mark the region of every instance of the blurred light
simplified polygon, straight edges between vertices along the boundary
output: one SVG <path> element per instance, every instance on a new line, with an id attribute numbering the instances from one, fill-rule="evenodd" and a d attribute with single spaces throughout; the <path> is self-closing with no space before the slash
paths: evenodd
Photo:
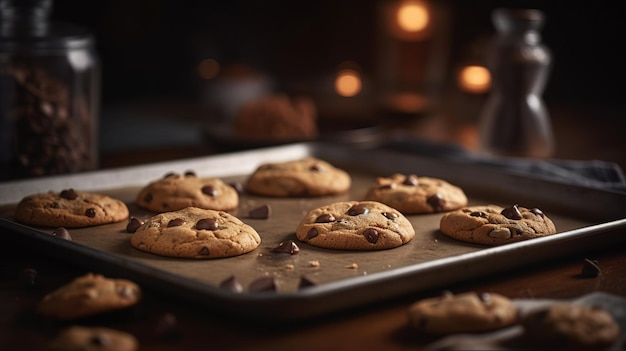
<path id="1" fill-rule="evenodd" d="M 200 62 L 198 66 L 198 72 L 199 76 L 203 79 L 208 80 L 212 79 L 216 77 L 220 71 L 220 65 L 218 61 L 214 59 L 205 59 Z"/>
<path id="2" fill-rule="evenodd" d="M 488 69 L 482 66 L 471 65 L 462 68 L 458 76 L 458 82 L 459 86 L 462 90 L 467 92 L 480 94 L 485 92 L 490 89 L 491 83 L 491 77 Z"/>
<path id="3" fill-rule="evenodd" d="M 396 19 L 399 26 L 402 29 L 409 32 L 417 32 L 425 29 L 429 21 L 429 14 L 428 10 L 422 2 L 406 1 L 398 9 Z"/>
<path id="4" fill-rule="evenodd" d="M 356 70 L 352 69 L 343 69 L 339 71 L 335 80 L 335 91 L 341 96 L 347 97 L 351 97 L 357 95 L 361 91 L 362 85 L 361 78 L 359 74 Z"/>

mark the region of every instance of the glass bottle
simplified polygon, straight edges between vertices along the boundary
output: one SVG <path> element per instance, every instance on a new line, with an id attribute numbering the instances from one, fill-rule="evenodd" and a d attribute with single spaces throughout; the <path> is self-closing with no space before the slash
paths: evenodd
<path id="1" fill-rule="evenodd" d="M 516 9 L 498 8 L 491 14 L 496 30 L 487 59 L 493 82 L 491 91 L 481 112 L 479 126 L 479 139 L 482 152 L 507 156 L 545 158 L 550 157 L 554 151 L 554 139 L 551 123 L 542 96 L 548 77 L 552 59 L 550 50 L 542 44 L 540 32 L 544 22 L 544 16 L 541 11 L 530 9 Z"/>
<path id="2" fill-rule="evenodd" d="M 0 0 L 0 180 L 36 177 L 46 175 L 71 173 L 95 169 L 98 165 L 98 132 L 100 89 L 100 62 L 95 50 L 94 38 L 87 30 L 70 24 L 51 22 L 52 0 Z"/>

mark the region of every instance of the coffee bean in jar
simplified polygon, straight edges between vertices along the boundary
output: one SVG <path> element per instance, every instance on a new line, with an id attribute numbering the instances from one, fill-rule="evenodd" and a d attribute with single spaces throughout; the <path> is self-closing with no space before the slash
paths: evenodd
<path id="1" fill-rule="evenodd" d="M 69 24 L 50 21 L 52 0 L 0 0 L 0 180 L 27 178 L 92 170 L 98 166 L 97 129 L 99 116 L 100 82 L 100 64 L 95 49 L 94 37 L 86 30 Z"/>

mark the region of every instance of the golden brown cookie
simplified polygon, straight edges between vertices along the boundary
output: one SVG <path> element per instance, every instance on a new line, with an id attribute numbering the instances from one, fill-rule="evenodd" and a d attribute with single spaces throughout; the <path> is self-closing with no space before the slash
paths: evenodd
<path id="1" fill-rule="evenodd" d="M 416 232 L 409 220 L 396 210 L 379 202 L 369 201 L 348 201 L 334 203 L 314 209 L 303 218 L 296 229 L 296 235 L 299 240 L 314 246 L 332 249 L 355 250 L 375 250 L 395 248 L 405 244 L 414 238 Z"/>
<path id="2" fill-rule="evenodd" d="M 24 224 L 49 227 L 64 227 L 71 228 L 86 227 L 118 222 L 128 218 L 129 212 L 125 203 L 117 199 L 98 193 L 74 190 L 70 188 L 57 192 L 38 193 L 27 196 L 20 201 L 16 207 L 14 216 L 16 221 Z"/>
<path id="3" fill-rule="evenodd" d="M 139 286 L 130 280 L 108 278 L 98 274 L 89 273 L 75 279 L 69 283 L 46 295 L 38 304 L 36 308 L 38 313 L 45 316 L 61 320 L 71 320 L 130 307 L 136 304 L 141 298 L 141 290 Z"/>
<path id="4" fill-rule="evenodd" d="M 531 346 L 553 349 L 584 350 L 598 350 L 607 348 L 615 343 L 619 336 L 620 327 L 610 313 L 600 307 L 590 306 L 568 303 L 555 303 L 543 309 L 536 310 L 524 316 L 522 323 L 524 330 L 523 339 Z"/>
<path id="5" fill-rule="evenodd" d="M 252 251 L 258 247 L 261 240 L 256 230 L 236 217 L 224 211 L 207 210 L 194 207 L 190 207 L 177 211 L 161 213 L 148 220 L 134 232 L 131 238 L 131 245 L 140 250 L 163 256 L 187 258 L 204 259 L 227 257 L 240 255 Z"/>
<path id="6" fill-rule="evenodd" d="M 192 172 L 187 172 L 183 174 L 173 173 L 168 173 L 162 178 L 152 182 L 140 190 L 135 201 L 139 207 L 156 212 L 176 211 L 188 207 L 196 207 L 205 209 L 220 210 L 228 211 L 237 208 L 239 201 L 239 195 L 235 188 L 227 184 L 218 178 L 201 178 Z"/>
<path id="7" fill-rule="evenodd" d="M 259 195 L 277 197 L 315 197 L 340 194 L 349 191 L 351 184 L 351 177 L 347 172 L 334 166 L 323 160 L 311 157 L 290 161 L 264 164 L 258 167 L 247 180 L 245 187 L 248 192 Z"/>
<path id="8" fill-rule="evenodd" d="M 60 331 L 55 338 L 48 343 L 46 350 L 51 351 L 134 351 L 138 349 L 139 343 L 135 336 L 127 332 L 122 331 L 105 327 L 70 326 Z"/>
<path id="9" fill-rule="evenodd" d="M 444 214 L 440 221 L 440 229 L 442 233 L 452 238 L 469 243 L 494 246 L 556 234 L 556 227 L 550 218 L 537 208 L 527 208 L 516 205 L 506 208 L 493 205 L 487 206 L 471 206 Z"/>
<path id="10" fill-rule="evenodd" d="M 464 192 L 461 188 L 441 179 L 429 177 L 419 177 L 413 174 L 408 175 L 396 173 L 388 177 L 378 177 L 375 182 L 368 190 L 364 198 L 366 200 L 377 201 L 388 205 L 396 209 L 404 214 L 414 214 L 444 212 L 458 209 L 467 205 L 468 200 Z"/>
<path id="11" fill-rule="evenodd" d="M 446 293 L 440 296 L 421 300 L 416 302 L 411 305 L 408 312 L 409 322 L 412 327 L 421 332 L 436 334 L 472 333 L 494 330 L 510 326 L 518 322 L 518 310 L 515 304 L 507 297 L 494 293 L 467 292 L 459 294 Z"/>

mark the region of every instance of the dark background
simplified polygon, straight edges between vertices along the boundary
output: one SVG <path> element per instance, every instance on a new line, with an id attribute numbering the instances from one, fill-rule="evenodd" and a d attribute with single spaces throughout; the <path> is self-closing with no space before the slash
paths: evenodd
<path id="1" fill-rule="evenodd" d="M 197 63 L 204 57 L 217 57 L 222 62 L 245 62 L 280 79 L 291 79 L 319 74 L 346 60 L 357 61 L 366 72 L 374 69 L 377 1 L 367 0 L 310 1 L 258 0 L 204 1 L 157 0 L 110 0 L 106 1 L 58 0 L 54 2 L 53 19 L 75 23 L 91 29 L 95 35 L 103 69 L 103 104 L 164 97 L 195 99 L 198 81 L 195 71 Z M 624 2 L 522 1 L 481 1 L 449 0 L 437 1 L 448 9 L 450 15 L 451 44 L 450 65 L 461 60 L 470 42 L 493 33 L 491 10 L 500 6 L 534 8 L 545 11 L 546 21 L 542 34 L 544 43 L 553 51 L 554 64 L 544 97 L 554 102 L 564 101 L 597 104 L 621 104 L 625 78 L 623 46 L 626 38 L 626 8 Z"/>

